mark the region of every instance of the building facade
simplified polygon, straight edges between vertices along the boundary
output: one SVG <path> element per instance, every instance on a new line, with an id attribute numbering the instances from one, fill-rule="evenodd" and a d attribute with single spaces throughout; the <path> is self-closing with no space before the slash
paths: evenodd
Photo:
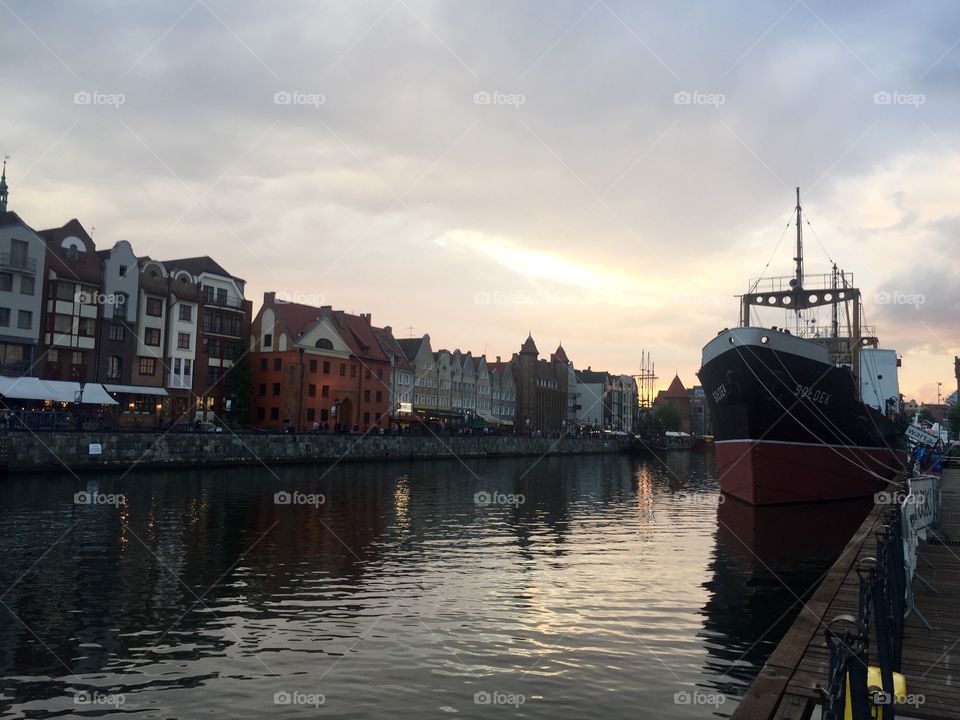
<path id="1" fill-rule="evenodd" d="M 253 322 L 251 353 L 255 393 L 254 402 L 255 422 L 257 426 L 277 429 L 308 430 L 317 425 L 335 430 L 366 432 L 373 428 L 388 428 L 389 419 L 391 364 L 374 331 L 369 314 L 351 315 L 327 306 L 318 307 L 276 301 L 275 293 L 265 293 L 264 303 Z"/>

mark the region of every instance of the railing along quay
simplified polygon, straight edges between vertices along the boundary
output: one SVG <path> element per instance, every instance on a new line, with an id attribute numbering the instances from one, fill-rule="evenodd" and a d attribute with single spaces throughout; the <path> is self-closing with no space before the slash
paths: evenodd
<path id="1" fill-rule="evenodd" d="M 908 718 L 960 719 L 960 673 L 954 669 L 960 659 L 960 554 L 955 547 L 960 535 L 960 469 L 947 467 L 941 477 L 914 478 L 873 509 L 814 592 L 733 713 L 734 720 L 774 718 L 781 720 L 852 720 Z"/>

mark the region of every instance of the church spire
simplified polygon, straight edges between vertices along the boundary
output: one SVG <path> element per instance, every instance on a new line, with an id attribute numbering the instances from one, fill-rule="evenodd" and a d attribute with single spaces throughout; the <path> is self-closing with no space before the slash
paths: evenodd
<path id="1" fill-rule="evenodd" d="M 4 156 L 3 163 L 2 174 L 0 174 L 0 212 L 6 212 L 8 201 L 8 187 L 5 175 L 7 156 Z"/>

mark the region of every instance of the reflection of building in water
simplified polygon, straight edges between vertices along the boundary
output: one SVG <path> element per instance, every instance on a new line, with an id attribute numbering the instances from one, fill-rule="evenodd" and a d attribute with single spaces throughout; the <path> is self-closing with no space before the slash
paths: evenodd
<path id="1" fill-rule="evenodd" d="M 870 499 L 810 505 L 771 506 L 751 506 L 729 498 L 718 506 L 716 550 L 709 568 L 713 575 L 704 585 L 710 595 L 703 611 L 704 625 L 702 633 L 708 653 L 705 668 L 719 691 L 732 696 L 741 696 L 786 631 L 801 608 L 798 598 L 806 600 L 862 522 L 871 506 Z"/>

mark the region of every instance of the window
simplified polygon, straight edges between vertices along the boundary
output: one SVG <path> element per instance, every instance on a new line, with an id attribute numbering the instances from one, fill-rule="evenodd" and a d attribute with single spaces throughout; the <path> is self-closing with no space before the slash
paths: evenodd
<path id="1" fill-rule="evenodd" d="M 53 323 L 53 328 L 55 332 L 60 333 L 72 334 L 73 330 L 73 321 L 71 316 L 65 315 L 56 315 L 52 317 Z"/>
<path id="2" fill-rule="evenodd" d="M 178 333 L 178 337 L 177 344 L 178 349 L 190 349 L 190 333 Z"/>
<path id="3" fill-rule="evenodd" d="M 13 277 L 11 273 L 4 272 L 0 272 L 0 291 L 5 291 L 9 292 L 12 291 L 12 281 Z"/>
<path id="4" fill-rule="evenodd" d="M 0 326 L 8 327 L 10 323 L 10 308 L 0 307 Z"/>
<path id="5" fill-rule="evenodd" d="M 30 329 L 32 326 L 32 320 L 33 312 L 24 310 L 19 310 L 18 315 L 18 329 Z"/>
<path id="6" fill-rule="evenodd" d="M 258 407 L 256 413 L 257 420 L 264 420 L 265 418 L 265 408 L 261 407 Z"/>
<path id="7" fill-rule="evenodd" d="M 363 424 L 365 427 L 369 425 L 370 421 L 370 413 L 368 412 L 364 412 L 363 415 Z"/>
<path id="8" fill-rule="evenodd" d="M 309 385 L 308 386 L 308 396 L 312 397 L 316 397 L 316 385 L 312 384 L 311 384 Z"/>
<path id="9" fill-rule="evenodd" d="M 261 358 L 259 363 L 259 367 L 261 371 L 267 371 L 268 367 L 268 359 L 266 358 Z"/>
<path id="10" fill-rule="evenodd" d="M 356 365 L 351 364 L 350 369 L 350 377 L 355 379 L 356 375 L 356 369 L 357 371 Z"/>
<path id="11" fill-rule="evenodd" d="M 265 383 L 260 383 L 258 387 L 258 395 L 261 397 L 265 397 L 267 393 L 267 387 Z"/>
<path id="12" fill-rule="evenodd" d="M 378 403 L 382 402 L 382 391 L 376 391 L 375 398 L 376 402 Z"/>
<path id="13" fill-rule="evenodd" d="M 370 400 L 371 395 L 370 390 L 365 390 L 364 393 L 364 402 L 369 402 Z"/>
<path id="14" fill-rule="evenodd" d="M 156 359 L 147 357 L 138 357 L 138 372 L 142 375 L 154 375 L 156 371 Z"/>
<path id="15" fill-rule="evenodd" d="M 216 291 L 216 303 L 219 305 L 227 305 L 227 290 L 223 288 L 218 288 Z"/>
<path id="16" fill-rule="evenodd" d="M 83 364 L 84 357 L 82 351 L 72 351 L 72 364 L 75 366 L 79 366 Z"/>
<path id="17" fill-rule="evenodd" d="M 57 281 L 55 284 L 55 299 L 73 302 L 75 293 L 75 286 L 73 283 L 62 281 Z M 1 285 L 0 289 L 3 289 Z"/>
<path id="18" fill-rule="evenodd" d="M 273 383 L 272 386 L 272 395 L 275 396 L 279 396 L 281 387 L 280 383 Z"/>
<path id="19" fill-rule="evenodd" d="M 95 320 L 90 318 L 80 318 L 78 321 L 78 335 L 86 337 L 93 337 L 95 334 Z"/>
<path id="20" fill-rule="evenodd" d="M 263 347 L 268 348 L 272 347 L 272 333 L 265 333 L 263 337 Z"/>
<path id="21" fill-rule="evenodd" d="M 315 409 L 313 408 L 308 408 L 306 413 L 308 422 L 313 422 L 315 419 Z"/>
<path id="22" fill-rule="evenodd" d="M 324 361 L 323 364 L 323 374 L 329 375 L 331 371 L 331 365 L 330 361 Z"/>
<path id="23" fill-rule="evenodd" d="M 20 293 L 26 295 L 34 295 L 35 289 L 35 282 L 33 276 L 22 276 L 20 284 Z"/>
<path id="24" fill-rule="evenodd" d="M 321 391 L 321 397 L 326 398 L 330 397 L 329 396 L 329 386 L 327 385 L 323 385 Z"/>
<path id="25" fill-rule="evenodd" d="M 314 373 L 317 371 L 317 360 L 313 359 L 312 358 L 309 362 L 309 372 Z"/>
<path id="26" fill-rule="evenodd" d="M 59 362 L 59 353 L 58 349 L 54 348 L 50 348 L 46 353 L 48 362 L 55 363 Z"/>
<path id="27" fill-rule="evenodd" d="M 273 420 L 278 420 L 279 418 L 279 408 L 273 406 L 270 410 L 270 419 Z"/>
<path id="28" fill-rule="evenodd" d="M 329 417 L 329 413 L 327 409 L 321 409 L 320 417 L 320 421 L 324 423 L 328 421 Z"/>
<path id="29" fill-rule="evenodd" d="M 144 332 L 144 344 L 148 346 L 153 346 L 157 347 L 160 345 L 161 337 L 161 332 L 159 328 L 146 328 Z"/>
<path id="30" fill-rule="evenodd" d="M 273 365 L 273 369 L 278 371 L 282 369 L 282 360 L 279 356 L 274 359 Z"/>
<path id="31" fill-rule="evenodd" d="M 333 344 L 329 339 L 325 338 L 318 339 L 315 344 L 315 347 L 319 349 L 333 349 Z"/>
<path id="32" fill-rule="evenodd" d="M 365 370 L 365 379 L 370 380 L 372 377 L 371 371 L 368 367 Z"/>
<path id="33" fill-rule="evenodd" d="M 173 371 L 175 375 L 179 375 L 181 372 L 181 358 L 173 358 Z"/>
<path id="34" fill-rule="evenodd" d="M 115 297 L 115 302 L 113 308 L 113 318 L 126 318 L 126 312 L 127 302 L 128 296 L 124 293 L 117 293 Z"/>
<path id="35" fill-rule="evenodd" d="M 126 277 L 127 275 L 127 266 L 121 264 L 118 271 L 119 277 Z"/>
<path id="36" fill-rule="evenodd" d="M 14 267 L 22 269 L 26 268 L 27 264 L 27 256 L 28 244 L 24 241 L 15 239 L 11 239 L 11 250 L 10 254 L 11 264 Z"/>
<path id="37" fill-rule="evenodd" d="M 202 288 L 202 295 L 204 303 L 208 304 L 213 302 L 214 294 L 214 289 L 212 286 L 204 285 Z"/>
<path id="38" fill-rule="evenodd" d="M 184 304 L 179 305 L 179 320 L 186 322 L 192 322 L 192 316 L 193 318 L 192 310 L 192 306 Z"/>
<path id="39" fill-rule="evenodd" d="M 120 378 L 121 374 L 121 357 L 114 355 L 107 358 L 107 378 L 116 380 Z"/>
<path id="40" fill-rule="evenodd" d="M 183 371 L 185 376 L 190 376 L 192 372 L 192 359 L 184 359 L 183 364 Z"/>
<path id="41" fill-rule="evenodd" d="M 383 372 L 382 368 L 378 368 L 376 372 L 378 380 L 382 380 L 383 378 Z"/>
<path id="42" fill-rule="evenodd" d="M 147 298 L 146 307 L 146 314 L 149 316 L 158 317 L 162 317 L 163 301 L 159 298 Z"/>

